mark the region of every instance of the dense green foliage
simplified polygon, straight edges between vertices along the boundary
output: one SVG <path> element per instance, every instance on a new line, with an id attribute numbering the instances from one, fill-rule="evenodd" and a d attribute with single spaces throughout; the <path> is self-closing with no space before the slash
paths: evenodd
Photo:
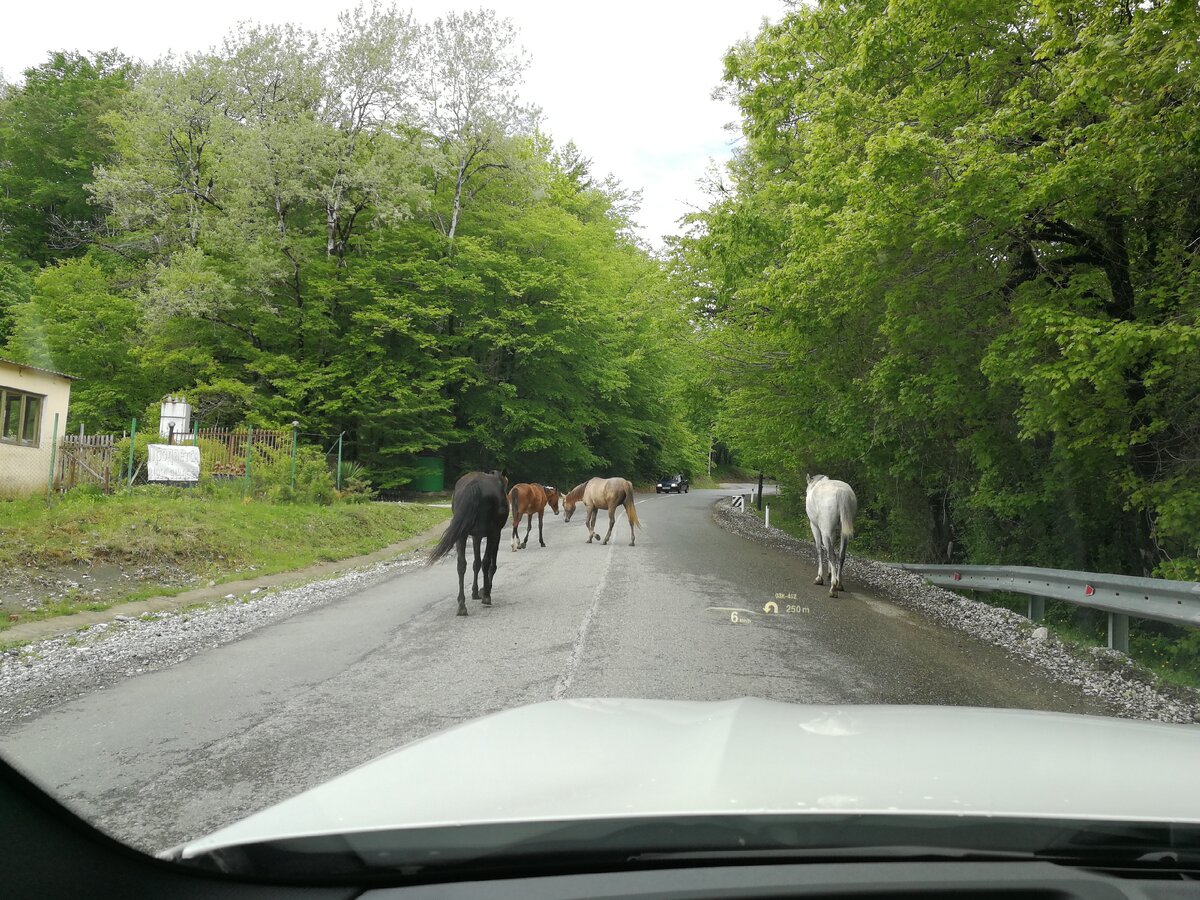
<path id="1" fill-rule="evenodd" d="M 842 0 L 797 8 L 726 57 L 726 90 L 740 108 L 746 142 L 706 211 L 676 248 L 675 277 L 717 370 L 709 388 L 722 397 L 717 432 L 744 455 L 801 490 L 806 469 L 843 477 L 858 488 L 864 526 L 879 551 L 907 557 L 970 559 L 1200 578 L 1200 125 L 1200 11 L 1193 1 L 1093 2 L 1086 0 L 976 0 L 932 4 L 917 0 Z"/>
<path id="2" fill-rule="evenodd" d="M 44 65 L 27 71 L 21 88 L 6 91 L 0 84 L 0 203 L 3 240 L 0 261 L 7 255 L 41 264 L 81 252 L 97 226 L 98 210 L 89 201 L 85 186 L 92 181 L 94 167 L 103 163 L 113 147 L 100 122 L 125 97 L 132 69 L 130 63 L 116 52 L 87 56 L 55 52 Z"/>
<path id="3" fill-rule="evenodd" d="M 69 427 L 118 431 L 169 392 L 186 394 L 204 426 L 300 424 L 302 433 L 346 437 L 345 450 L 382 488 L 405 484 L 419 454 L 443 455 L 449 478 L 464 469 L 501 466 L 517 479 L 570 480 L 601 472 L 644 477 L 702 462 L 703 446 L 687 424 L 677 332 L 682 322 L 661 263 L 631 235 L 632 200 L 614 181 L 596 179 L 578 148 L 554 145 L 515 93 L 524 64 L 510 25 L 487 12 L 450 15 L 425 26 L 392 9 L 371 6 L 344 13 L 335 34 L 321 38 L 292 27 L 241 26 L 216 51 L 134 68 L 114 56 L 52 59 L 0 98 L 0 334 L 6 356 L 77 375 Z M 55 124 L 84 110 L 69 130 Z"/>

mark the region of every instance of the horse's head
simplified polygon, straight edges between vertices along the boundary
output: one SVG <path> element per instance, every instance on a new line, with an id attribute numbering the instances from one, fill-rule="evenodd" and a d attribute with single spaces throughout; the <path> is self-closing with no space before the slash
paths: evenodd
<path id="1" fill-rule="evenodd" d="M 556 516 L 560 514 L 559 506 L 560 494 L 556 487 L 545 485 L 543 488 L 546 494 L 547 502 Z"/>
<path id="2" fill-rule="evenodd" d="M 564 522 L 570 522 L 576 507 L 576 502 L 570 499 L 568 495 L 562 498 L 563 508 L 563 514 Z"/>

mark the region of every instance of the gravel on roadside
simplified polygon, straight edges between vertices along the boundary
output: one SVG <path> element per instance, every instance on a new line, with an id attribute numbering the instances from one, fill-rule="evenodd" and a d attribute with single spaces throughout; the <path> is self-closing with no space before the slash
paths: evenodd
<path id="1" fill-rule="evenodd" d="M 881 563 L 847 554 L 844 575 L 846 584 L 865 584 L 878 594 L 941 625 L 967 633 L 1035 666 L 1041 675 L 1078 687 L 1083 693 L 1111 704 L 1121 717 L 1175 723 L 1200 723 L 1200 693 L 1183 687 L 1158 683 L 1155 677 L 1121 653 L 1104 648 L 1078 648 L 1062 642 L 1017 613 L 928 584 L 918 575 Z M 715 521 L 727 530 L 802 558 L 816 570 L 815 545 L 775 528 L 767 528 L 755 515 L 732 508 L 726 499 L 714 506 Z"/>
<path id="2" fill-rule="evenodd" d="M 72 634 L 39 641 L 0 653 L 0 733 L 7 726 L 50 707 L 129 677 L 173 666 L 201 651 L 234 641 L 261 627 L 333 601 L 423 563 L 427 553 L 417 551 L 388 561 L 348 571 L 334 578 L 285 589 L 257 589 L 196 608 L 145 614 L 137 618 L 115 614 L 113 622 L 97 624 Z"/>

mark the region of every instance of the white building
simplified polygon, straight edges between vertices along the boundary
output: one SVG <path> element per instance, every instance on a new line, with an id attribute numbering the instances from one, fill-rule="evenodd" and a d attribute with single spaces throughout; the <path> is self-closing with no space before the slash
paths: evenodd
<path id="1" fill-rule="evenodd" d="M 73 376 L 0 359 L 0 497 L 8 498 L 28 495 L 45 490 L 49 479 L 55 418 L 57 414 L 59 440 L 65 432 Z"/>

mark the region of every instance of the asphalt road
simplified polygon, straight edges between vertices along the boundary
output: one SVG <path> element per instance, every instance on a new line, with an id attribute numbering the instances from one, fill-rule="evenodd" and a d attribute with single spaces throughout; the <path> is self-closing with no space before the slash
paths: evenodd
<path id="1" fill-rule="evenodd" d="M 492 711 L 552 698 L 594 696 L 721 700 L 743 696 L 812 703 L 929 703 L 1103 712 L 1100 707 L 1070 687 L 1049 685 L 995 648 L 940 629 L 847 581 L 842 597 L 832 601 L 794 557 L 727 532 L 712 521 L 712 504 L 730 492 L 694 491 L 686 495 L 643 496 L 637 507 L 644 526 L 633 548 L 623 513 L 608 546 L 586 545 L 581 509 L 572 523 L 548 517 L 545 549 L 536 546 L 536 526 L 527 549 L 514 553 L 503 539 L 491 609 L 468 599 L 469 617 L 455 617 L 455 559 L 381 580 L 363 591 L 198 654 L 171 668 L 135 677 L 46 711 L 0 732 L 0 752 L 88 818 L 126 842 L 154 851 L 210 831 L 412 740 Z M 480 747 L 480 760 L 503 778 L 504 764 Z M 761 607 L 776 599 L 780 614 L 764 614 Z"/>

